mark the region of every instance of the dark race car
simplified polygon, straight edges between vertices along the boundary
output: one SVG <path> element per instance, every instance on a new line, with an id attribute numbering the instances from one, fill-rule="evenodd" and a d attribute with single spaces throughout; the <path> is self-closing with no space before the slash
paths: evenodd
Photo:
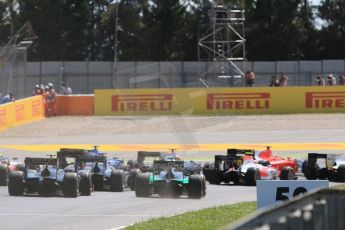
<path id="1" fill-rule="evenodd" d="M 13 158 L 11 159 L 7 157 L 0 155 L 0 186 L 7 186 L 8 180 L 8 176 L 11 171 L 24 171 L 25 167 L 25 165 L 17 158 Z"/>
<path id="2" fill-rule="evenodd" d="M 331 181 L 345 182 L 345 154 L 317 153 L 309 153 L 307 160 L 303 162 L 302 167 L 302 171 L 305 177 L 309 180 L 321 179 L 323 180 L 327 179 Z"/>
<path id="3" fill-rule="evenodd" d="M 49 196 L 62 194 L 67 197 L 76 197 L 83 191 L 79 191 L 79 184 L 83 181 L 89 179 L 82 176 L 78 176 L 75 172 L 66 172 L 62 169 L 58 169 L 57 163 L 57 159 L 52 157 L 48 158 L 38 158 L 26 157 L 25 160 L 25 172 L 19 171 L 11 171 L 9 175 L 8 189 L 10 196 L 19 196 L 25 194 L 37 194 L 45 196 Z"/>
<path id="4" fill-rule="evenodd" d="M 201 174 L 189 175 L 185 170 L 183 161 L 167 161 L 159 160 L 153 162 L 153 168 L 152 172 L 138 173 L 135 183 L 135 192 L 137 197 L 147 197 L 152 195 L 157 194 L 162 197 L 174 197 L 176 198 L 182 195 L 186 195 L 190 198 L 194 198 L 199 199 L 206 195 L 206 185 L 204 175 Z"/>

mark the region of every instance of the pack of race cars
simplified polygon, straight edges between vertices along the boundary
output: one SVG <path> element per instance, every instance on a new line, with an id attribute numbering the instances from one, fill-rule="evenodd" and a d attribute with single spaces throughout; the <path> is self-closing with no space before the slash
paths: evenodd
<path id="1" fill-rule="evenodd" d="M 257 152 L 251 149 L 227 149 L 226 155 L 214 155 L 214 162 L 209 162 L 202 165 L 193 161 L 182 161 L 173 149 L 170 153 L 139 151 L 136 159 L 125 162 L 117 158 L 108 159 L 106 154 L 98 151 L 96 146 L 92 150 L 62 148 L 57 152 L 56 156 L 52 155 L 45 157 L 25 157 L 24 164 L 17 159 L 10 160 L 4 157 L 0 157 L 0 186 L 8 186 L 8 191 L 10 196 L 20 196 L 26 194 L 37 194 L 45 196 L 60 195 L 67 197 L 89 196 L 94 191 L 103 191 L 122 192 L 126 190 L 134 190 L 137 197 L 147 197 L 156 194 L 162 197 L 178 197 L 185 195 L 190 198 L 200 199 L 206 195 L 206 181 L 211 184 L 230 183 L 255 186 L 257 180 L 296 180 L 299 167 L 307 180 L 326 179 L 333 181 L 345 182 L 345 155 L 333 154 L 309 153 L 308 158 L 302 163 L 295 159 L 281 157 L 273 154 L 269 146 L 263 151 Z"/>

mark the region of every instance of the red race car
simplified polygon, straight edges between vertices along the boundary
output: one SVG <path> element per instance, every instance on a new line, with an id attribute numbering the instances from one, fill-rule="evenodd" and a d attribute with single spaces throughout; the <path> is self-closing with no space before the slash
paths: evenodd
<path id="1" fill-rule="evenodd" d="M 278 176 L 283 180 L 292 180 L 296 179 L 297 164 L 297 160 L 292 159 L 288 157 L 289 158 L 285 158 L 275 155 L 274 156 L 271 150 L 270 151 L 270 146 L 268 146 L 267 149 L 255 154 L 255 160 L 259 163 L 263 165 L 270 166 L 277 169 L 278 171 Z"/>
<path id="2" fill-rule="evenodd" d="M 16 171 L 16 170 L 20 171 L 24 171 L 25 169 L 25 165 L 20 161 L 16 158 L 13 158 L 11 161 L 10 159 L 6 157 L 0 156 L 0 186 L 6 186 L 8 177 L 10 171 Z"/>

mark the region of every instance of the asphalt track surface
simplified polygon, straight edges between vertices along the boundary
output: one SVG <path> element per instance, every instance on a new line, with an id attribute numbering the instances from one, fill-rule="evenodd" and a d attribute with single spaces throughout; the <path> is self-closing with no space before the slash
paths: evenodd
<path id="1" fill-rule="evenodd" d="M 0 187 L 0 229 L 32 230 L 91 229 L 114 229 L 132 224 L 136 222 L 156 217 L 173 215 L 187 211 L 199 209 L 217 205 L 229 204 L 233 203 L 256 200 L 255 187 L 245 186 L 223 185 L 217 186 L 213 185 L 207 187 L 207 196 L 201 199 L 189 199 L 183 196 L 178 199 L 162 198 L 155 196 L 148 198 L 137 198 L 134 192 L 129 190 L 120 193 L 106 192 L 93 192 L 90 197 L 84 196 L 80 196 L 76 198 L 27 196 L 19 197 L 9 197 L 7 187 Z"/>
<path id="2" fill-rule="evenodd" d="M 215 153 L 224 153 L 227 147 L 246 147 L 262 149 L 267 145 L 271 145 L 273 150 L 277 150 L 281 154 L 291 154 L 295 156 L 306 156 L 308 151 L 341 151 L 345 145 L 345 123 L 340 121 L 344 121 L 345 115 L 328 115 L 303 115 L 224 117 L 193 117 L 181 118 L 177 117 L 137 118 L 130 117 L 126 118 L 100 117 L 96 118 L 83 117 L 77 118 L 60 117 L 36 122 L 0 132 L 0 150 L 4 155 L 20 157 L 22 159 L 26 156 L 41 156 L 55 151 L 60 147 L 86 147 L 94 145 L 100 145 L 102 150 L 111 151 L 108 156 L 115 156 L 126 159 L 135 157 L 137 150 L 164 150 L 177 147 L 180 154 L 183 158 L 202 159 L 211 159 Z M 38 197 L 34 196 L 10 197 L 7 191 L 7 187 L 0 187 L 0 229 L 112 229 L 128 225 L 155 217 L 168 216 L 187 211 L 225 204 L 256 200 L 256 187 L 226 185 L 214 186 L 209 185 L 207 189 L 207 196 L 200 200 L 158 198 L 136 198 L 133 191 L 126 191 L 122 193 L 96 192 L 89 197 L 68 198 L 58 197 Z"/>

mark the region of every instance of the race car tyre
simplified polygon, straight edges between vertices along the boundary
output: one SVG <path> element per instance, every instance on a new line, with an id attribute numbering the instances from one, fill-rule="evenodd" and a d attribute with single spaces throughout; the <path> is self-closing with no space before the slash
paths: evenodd
<path id="1" fill-rule="evenodd" d="M 217 184 L 217 185 L 221 183 L 222 181 L 222 180 L 216 172 L 217 171 L 210 169 L 212 170 L 208 170 L 207 174 L 205 175 L 207 179 L 210 184 Z"/>
<path id="2" fill-rule="evenodd" d="M 78 183 L 77 174 L 73 172 L 68 172 L 64 175 L 63 184 L 63 195 L 66 197 L 74 197 L 74 198 L 78 196 Z"/>
<path id="3" fill-rule="evenodd" d="M 16 169 L 17 171 L 21 171 L 25 173 L 25 165 L 23 164 L 18 164 L 17 166 L 16 164 Z"/>
<path id="4" fill-rule="evenodd" d="M 338 169 L 336 174 L 337 180 L 337 181 L 341 182 L 345 182 L 345 165 L 343 164 L 342 164 L 338 166 Z"/>
<path id="5" fill-rule="evenodd" d="M 322 169 L 318 169 L 317 172 L 317 178 L 321 180 L 327 180 L 325 179 L 329 178 L 330 174 L 329 176 L 329 172 L 327 168 L 320 168 Z"/>
<path id="6" fill-rule="evenodd" d="M 135 193 L 137 197 L 147 197 L 152 195 L 152 191 L 150 185 L 150 173 L 139 173 L 136 178 L 135 183 Z"/>
<path id="7" fill-rule="evenodd" d="M 192 175 L 189 177 L 188 190 L 188 197 L 194 199 L 199 199 L 203 197 L 206 191 L 205 182 L 205 178 L 201 175 Z"/>
<path id="8" fill-rule="evenodd" d="M 135 189 L 135 183 L 136 177 L 140 171 L 139 169 L 131 169 L 129 173 L 128 181 L 127 185 L 129 186 L 132 191 L 136 190 Z"/>
<path id="9" fill-rule="evenodd" d="M 306 178 L 306 179 L 310 180 L 314 180 L 317 179 L 316 172 L 316 171 L 312 169 L 308 166 L 308 162 L 306 159 L 302 164 L 302 171 L 303 173 Z"/>
<path id="10" fill-rule="evenodd" d="M 111 179 L 110 190 L 114 192 L 123 192 L 124 187 L 123 184 L 124 174 L 123 170 L 121 170 L 113 169 L 111 173 Z"/>
<path id="11" fill-rule="evenodd" d="M 207 192 L 206 185 L 206 179 L 204 175 L 199 175 L 203 177 L 203 180 L 202 187 L 203 185 L 202 194 L 203 197 L 206 196 L 206 190 Z"/>
<path id="12" fill-rule="evenodd" d="M 8 170 L 8 169 L 7 165 L 0 165 L 0 186 L 7 186 Z"/>
<path id="13" fill-rule="evenodd" d="M 23 195 L 24 191 L 24 184 L 23 180 L 24 176 L 24 173 L 20 171 L 11 171 L 9 175 L 8 187 L 9 195 L 12 196 L 19 196 Z"/>
<path id="14" fill-rule="evenodd" d="M 79 193 L 82 195 L 86 196 L 90 196 L 92 188 L 92 183 L 90 174 L 87 172 L 82 172 L 80 176 L 79 189 Z"/>
<path id="15" fill-rule="evenodd" d="M 280 179 L 283 180 L 295 180 L 295 175 L 294 171 L 292 167 L 283 167 L 281 171 Z"/>
<path id="16" fill-rule="evenodd" d="M 252 167 L 250 167 L 245 174 L 245 181 L 246 185 L 253 186 L 257 185 L 256 184 L 256 181 L 261 179 L 259 178 L 261 178 L 259 169 Z"/>

